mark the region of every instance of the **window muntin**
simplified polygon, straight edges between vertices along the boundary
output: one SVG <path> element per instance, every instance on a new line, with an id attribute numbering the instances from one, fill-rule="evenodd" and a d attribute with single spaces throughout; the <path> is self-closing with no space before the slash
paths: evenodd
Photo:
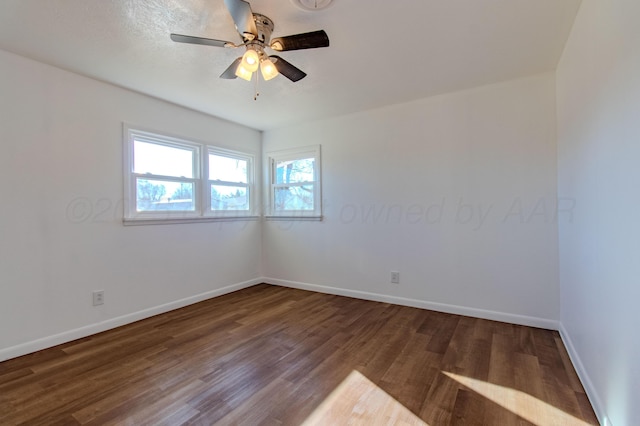
<path id="1" fill-rule="evenodd" d="M 125 207 L 125 221 L 148 220 L 156 221 L 185 219 L 191 221 L 201 219 L 221 217 L 225 218 L 248 217 L 254 214 L 253 167 L 253 157 L 248 154 L 224 149 L 199 143 L 130 128 L 125 125 Z"/>
<path id="2" fill-rule="evenodd" d="M 269 216 L 294 218 L 299 217 L 321 217 L 321 196 L 320 161 L 320 145 L 306 148 L 268 153 L 268 164 L 270 164 L 268 193 L 270 197 L 270 203 Z"/>

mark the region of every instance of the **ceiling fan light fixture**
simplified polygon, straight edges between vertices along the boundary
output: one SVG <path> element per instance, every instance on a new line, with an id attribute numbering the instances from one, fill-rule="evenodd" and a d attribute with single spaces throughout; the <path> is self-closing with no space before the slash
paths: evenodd
<path id="1" fill-rule="evenodd" d="M 291 0 L 294 5 L 304 10 L 309 11 L 315 11 L 324 9 L 328 7 L 332 4 L 333 0 Z"/>
<path id="2" fill-rule="evenodd" d="M 260 69 L 263 77 L 265 81 L 271 80 L 276 77 L 279 73 L 273 62 L 268 58 L 261 60 Z"/>
<path id="3" fill-rule="evenodd" d="M 251 81 L 253 73 L 245 68 L 243 64 L 243 62 L 241 62 L 238 66 L 235 73 L 236 76 L 247 81 Z"/>
<path id="4" fill-rule="evenodd" d="M 260 60 L 258 52 L 254 49 L 248 48 L 243 56 L 241 66 L 251 73 L 257 71 L 260 64 Z"/>

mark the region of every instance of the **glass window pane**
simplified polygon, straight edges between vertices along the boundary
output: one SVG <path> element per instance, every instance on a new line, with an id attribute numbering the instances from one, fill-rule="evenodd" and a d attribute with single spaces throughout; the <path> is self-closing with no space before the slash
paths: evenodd
<path id="1" fill-rule="evenodd" d="M 194 183 L 176 182 L 153 180 L 138 178 L 136 192 L 136 209 L 138 212 L 149 211 L 195 211 L 195 203 L 193 198 L 194 188 Z"/>
<path id="2" fill-rule="evenodd" d="M 313 185 L 306 185 L 302 186 L 282 187 L 275 188 L 275 204 L 274 208 L 276 211 L 289 210 L 314 210 L 314 200 Z"/>
<path id="3" fill-rule="evenodd" d="M 189 149 L 185 149 L 134 140 L 134 173 L 143 174 L 148 173 L 158 175 L 178 177 L 193 178 L 194 151 Z"/>
<path id="4" fill-rule="evenodd" d="M 314 168 L 315 158 L 308 158 L 304 159 L 300 159 L 283 161 L 276 161 L 276 170 L 275 183 L 279 184 L 284 183 L 292 183 L 311 182 L 315 181 L 314 174 Z"/>
<path id="5" fill-rule="evenodd" d="M 240 187 L 221 185 L 211 185 L 211 210 L 249 210 L 248 192 L 246 187 Z"/>
<path id="6" fill-rule="evenodd" d="M 209 154 L 209 180 L 217 180 L 229 182 L 248 183 L 247 174 L 247 161 L 240 159 L 217 155 Z"/>

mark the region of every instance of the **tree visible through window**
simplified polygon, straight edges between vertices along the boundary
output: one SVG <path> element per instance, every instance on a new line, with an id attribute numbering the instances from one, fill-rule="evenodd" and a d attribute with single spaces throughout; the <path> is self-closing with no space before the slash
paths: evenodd
<path id="1" fill-rule="evenodd" d="M 300 150 L 284 151 L 269 154 L 270 168 L 270 182 L 271 216 L 321 216 L 320 195 L 320 146 Z"/>
<path id="2" fill-rule="evenodd" d="M 275 201 L 274 205 L 276 210 L 301 210 L 310 211 L 314 210 L 314 193 L 313 182 L 315 181 L 314 172 L 315 158 L 307 158 L 305 159 L 278 161 L 276 164 L 276 176 Z"/>
<path id="3" fill-rule="evenodd" d="M 252 212 L 253 158 L 247 154 L 148 132 L 126 128 L 126 145 L 127 153 L 125 169 L 125 194 L 128 201 L 128 207 L 125 211 L 125 219 L 172 219 L 222 216 L 227 217 L 249 216 Z"/>

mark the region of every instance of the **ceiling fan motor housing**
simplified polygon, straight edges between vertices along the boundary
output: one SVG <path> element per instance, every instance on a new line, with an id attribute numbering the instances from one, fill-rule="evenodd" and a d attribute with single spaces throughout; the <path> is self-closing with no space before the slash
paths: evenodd
<path id="1" fill-rule="evenodd" d="M 253 13 L 253 16 L 258 33 L 256 38 L 252 41 L 259 41 L 262 45 L 270 43 L 269 42 L 274 29 L 274 24 L 272 20 L 266 16 L 258 13 Z M 245 39 L 245 42 L 250 41 Z"/>

